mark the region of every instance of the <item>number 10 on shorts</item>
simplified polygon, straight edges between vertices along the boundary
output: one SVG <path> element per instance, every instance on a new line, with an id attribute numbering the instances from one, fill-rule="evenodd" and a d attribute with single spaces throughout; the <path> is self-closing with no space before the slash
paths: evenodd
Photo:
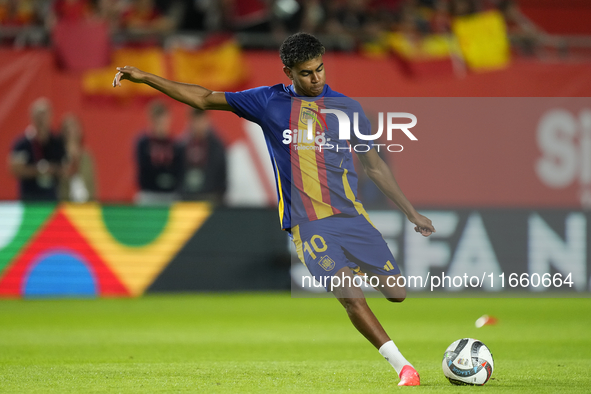
<path id="1" fill-rule="evenodd" d="M 317 258 L 316 254 L 313 252 L 319 253 L 323 252 L 327 250 L 327 245 L 325 241 L 322 236 L 318 235 L 311 236 L 310 242 L 306 241 L 303 245 L 303 250 L 309 254 L 314 260 Z M 314 251 L 311 251 L 313 247 Z M 309 246 L 312 245 L 312 248 Z"/>

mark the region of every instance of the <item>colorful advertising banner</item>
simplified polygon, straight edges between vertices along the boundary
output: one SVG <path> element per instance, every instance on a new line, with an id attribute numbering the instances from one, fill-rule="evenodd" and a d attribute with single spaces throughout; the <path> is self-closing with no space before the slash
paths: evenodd
<path id="1" fill-rule="evenodd" d="M 101 206 L 97 204 L 67 205 L 24 204 L 19 202 L 0 203 L 0 216 L 3 220 L 0 224 L 0 297 L 121 296 L 137 296 L 142 294 L 168 264 L 185 243 L 199 228 L 212 213 L 209 205 L 201 203 L 180 203 L 170 207 L 139 208 L 126 206 Z"/>
<path id="2" fill-rule="evenodd" d="M 591 290 L 591 255 L 589 249 L 591 238 L 591 214 L 579 211 L 553 210 L 483 209 L 463 210 L 421 210 L 420 212 L 431 219 L 437 231 L 428 237 L 424 237 L 414 231 L 414 226 L 399 211 L 368 211 L 371 222 L 382 234 L 402 274 L 397 282 L 392 281 L 391 285 L 400 284 L 406 286 L 411 295 L 461 295 L 500 296 L 507 293 L 530 297 L 545 296 L 587 296 Z M 292 295 L 296 296 L 325 293 L 325 283 L 313 281 L 309 272 L 299 261 L 292 246 Z M 317 264 L 326 267 L 322 249 L 323 245 L 318 239 L 309 244 L 310 251 L 318 254 Z M 362 273 L 357 280 L 360 286 L 376 296 L 382 296 L 366 283 Z M 383 268 L 386 272 L 394 267 L 392 263 L 384 261 Z M 363 260 L 363 256 L 355 256 L 358 260 Z"/>

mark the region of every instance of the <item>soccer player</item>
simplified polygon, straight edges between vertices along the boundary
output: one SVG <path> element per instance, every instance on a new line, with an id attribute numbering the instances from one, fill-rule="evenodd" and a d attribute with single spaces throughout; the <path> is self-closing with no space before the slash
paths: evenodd
<path id="1" fill-rule="evenodd" d="M 355 133 L 350 141 L 339 139 L 337 117 L 321 111 L 338 108 L 354 119 L 351 112 L 357 112 L 357 130 L 363 134 L 370 134 L 369 123 L 358 103 L 331 89 L 325 82 L 325 70 L 322 58 L 325 50 L 323 46 L 314 36 L 299 32 L 287 38 L 279 49 L 285 75 L 292 81 L 291 85 L 264 86 L 236 93 L 215 92 L 201 86 L 174 82 L 129 66 L 119 67 L 112 86 L 119 86 L 122 80 L 146 84 L 185 104 L 204 110 L 225 110 L 261 125 L 276 177 L 281 227 L 290 233 L 299 257 L 315 278 L 325 285 L 343 305 L 353 325 L 378 349 L 380 354 L 393 366 L 400 378 L 399 386 L 420 385 L 419 375 L 398 349 L 368 306 L 362 290 L 352 278 L 362 272 L 377 279 L 377 288 L 391 302 L 401 302 L 407 297 L 404 286 L 396 286 L 400 271 L 382 236 L 372 225 L 361 203 L 356 196 L 357 178 L 352 159 L 351 147 L 360 142 Z M 363 139 L 367 151 L 358 155 L 365 171 L 387 197 L 395 203 L 415 226 L 415 231 L 427 237 L 435 230 L 430 220 L 417 212 L 402 192 L 389 168 L 372 146 L 371 141 Z"/>

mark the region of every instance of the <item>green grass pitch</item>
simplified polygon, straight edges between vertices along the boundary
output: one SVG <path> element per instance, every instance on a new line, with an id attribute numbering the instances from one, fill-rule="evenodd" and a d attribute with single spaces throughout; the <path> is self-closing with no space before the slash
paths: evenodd
<path id="1" fill-rule="evenodd" d="M 0 393 L 167 393 L 192 392 L 215 393 L 304 393 L 344 392 L 363 393 L 415 392 L 507 392 L 556 393 L 591 392 L 591 303 L 589 299 L 461 298 L 410 298 L 401 304 L 392 304 L 382 299 L 369 299 L 370 305 L 400 349 L 421 373 L 422 387 L 398 387 L 394 370 L 350 324 L 342 307 L 333 299 L 297 299 L 287 294 L 239 294 L 163 295 L 129 299 L 63 300 L 0 300 Z M 452 341 L 463 337 L 476 337 L 489 346 L 495 356 L 495 368 L 492 379 L 484 387 L 456 387 L 447 382 L 440 369 L 443 351 Z M 475 328 L 474 322 L 483 313 L 499 318 L 498 325 Z"/>

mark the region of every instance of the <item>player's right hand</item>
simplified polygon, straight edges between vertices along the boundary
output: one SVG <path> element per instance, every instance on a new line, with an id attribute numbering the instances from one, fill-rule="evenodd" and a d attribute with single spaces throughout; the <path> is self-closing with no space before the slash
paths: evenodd
<path id="1" fill-rule="evenodd" d="M 121 80 L 128 80 L 135 83 L 139 83 L 142 82 L 141 76 L 142 78 L 143 71 L 140 70 L 134 67 L 128 66 L 123 67 L 117 67 L 118 72 L 116 74 L 112 83 L 113 87 L 121 86 Z"/>

